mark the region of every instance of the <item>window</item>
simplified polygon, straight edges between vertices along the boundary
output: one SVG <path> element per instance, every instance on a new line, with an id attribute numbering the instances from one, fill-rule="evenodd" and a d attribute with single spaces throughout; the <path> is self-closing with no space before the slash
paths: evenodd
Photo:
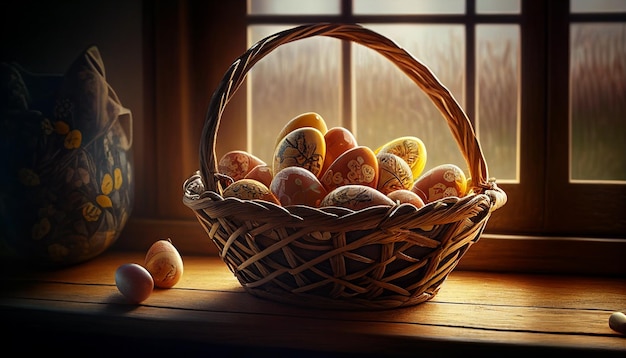
<path id="1" fill-rule="evenodd" d="M 473 251 L 480 257 L 478 269 L 526 269 L 561 267 L 564 271 L 589 272 L 589 266 L 606 268 L 603 272 L 626 272 L 626 268 L 613 260 L 626 246 L 626 192 L 623 149 L 624 117 L 624 29 L 626 12 L 621 1 L 592 1 L 590 8 L 587 1 L 497 0 L 405 1 L 326 0 L 301 2 L 290 0 L 271 8 L 259 6 L 264 0 L 217 2 L 190 1 L 146 3 L 148 25 L 155 61 L 148 63 L 147 99 L 154 94 L 154 106 L 147 106 L 146 120 L 139 129 L 145 143 L 138 148 L 145 153 L 157 153 L 160 161 L 140 163 L 147 168 L 137 173 L 137 199 L 141 204 L 134 213 L 135 232 L 158 227 L 182 235 L 206 237 L 187 208 L 180 203 L 180 192 L 162 189 L 178 187 L 197 167 L 198 142 L 209 99 L 228 67 L 252 42 L 279 29 L 305 23 L 331 21 L 359 23 L 385 35 L 409 49 L 441 78 L 474 122 L 491 172 L 510 200 L 490 218 L 482 249 Z M 244 148 L 256 153 L 263 151 L 262 141 L 273 140 L 278 126 L 300 111 L 319 110 L 331 126 L 342 125 L 353 129 L 368 146 L 378 144 L 376 135 L 366 139 L 377 118 L 393 117 L 396 126 L 415 126 L 419 116 L 424 125 L 413 129 L 426 141 L 435 135 L 450 136 L 442 118 L 427 118 L 430 104 L 388 61 L 365 49 L 330 38 L 313 38 L 281 46 L 253 67 L 246 82 L 225 108 L 217 138 L 217 153 Z M 581 92 L 573 86 L 581 72 L 599 95 L 583 103 L 618 104 L 603 121 L 584 119 L 579 111 Z M 591 177 L 579 159 L 581 150 L 570 146 L 570 137 L 585 137 L 582 151 L 598 153 L 611 169 Z M 429 145 L 429 164 L 446 161 L 462 162 L 457 149 L 438 150 Z M 598 64 L 611 65 L 612 78 L 594 83 Z M 595 36 L 592 46 L 604 46 L 602 50 L 578 51 L 581 36 L 591 39 L 589 31 Z M 367 83 L 383 73 L 395 78 L 384 90 Z M 412 103 L 404 109 L 391 106 L 380 108 L 370 97 L 385 105 L 393 98 Z M 602 59 L 589 68 L 579 67 L 581 55 Z M 384 131 L 389 137 L 406 131 L 402 129 Z M 597 166 L 601 162 L 594 155 L 585 161 Z M 190 241 L 190 245 L 203 248 L 211 243 Z M 295 51 L 306 51 L 306 65 Z M 287 97 L 283 94 L 296 91 L 306 95 Z M 617 130 L 607 132 L 605 123 L 611 123 Z M 588 143 L 603 146 L 602 153 Z M 435 42 L 435 36 L 449 42 Z M 357 69 L 366 65 L 369 73 Z M 597 90 L 607 84 L 611 90 Z M 436 141 L 453 143 L 451 138 Z M 299 76 L 307 72 L 316 76 Z"/>
<path id="2" fill-rule="evenodd" d="M 391 38 L 427 65 L 451 91 L 473 121 L 492 175 L 507 192 L 510 202 L 489 220 L 488 232 L 564 235 L 619 236 L 625 234 L 624 201 L 626 170 L 625 143 L 624 72 L 626 61 L 624 20 L 617 21 L 626 11 L 613 1 L 599 2 L 590 7 L 588 1 L 572 1 L 570 12 L 565 1 L 556 6 L 521 0 L 499 1 L 374 1 L 364 0 L 316 2 L 310 9 L 306 6 L 290 7 L 277 0 L 248 0 L 248 46 L 268 35 L 301 23 L 317 21 L 356 22 Z M 361 144 L 375 148 L 389 140 L 404 135 L 416 135 L 425 142 L 428 150 L 427 168 L 448 162 L 465 167 L 465 162 L 440 115 L 427 97 L 386 59 L 371 50 L 357 44 L 341 44 L 339 40 L 321 37 L 302 40 L 277 49 L 257 64 L 249 73 L 248 94 L 248 148 L 269 162 L 275 134 L 287 120 L 302 112 L 313 110 L 321 114 L 331 126 L 341 125 L 352 130 Z M 555 27 L 564 18 L 571 26 L 566 32 L 558 32 Z M 546 58 L 562 63 L 556 68 L 546 67 Z M 546 135 L 554 132 L 567 136 L 560 141 Z M 563 95 L 572 97 L 563 104 L 557 100 Z M 570 73 L 563 78 L 558 72 L 568 68 Z M 285 96 L 294 93 L 289 101 L 284 101 Z M 559 157 L 564 150 L 568 157 Z"/>

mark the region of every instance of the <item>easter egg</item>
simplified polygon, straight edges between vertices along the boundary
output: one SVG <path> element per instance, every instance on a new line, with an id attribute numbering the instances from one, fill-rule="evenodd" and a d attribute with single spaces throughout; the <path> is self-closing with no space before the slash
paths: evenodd
<path id="1" fill-rule="evenodd" d="M 275 148 L 281 140 L 289 133 L 296 129 L 306 127 L 310 127 L 314 128 L 318 130 L 324 135 L 327 131 L 327 125 L 324 120 L 322 116 L 315 112 L 304 112 L 294 117 L 286 123 L 278 134 L 276 139 Z"/>
<path id="2" fill-rule="evenodd" d="M 323 166 L 321 171 L 322 175 L 324 174 L 333 161 L 346 151 L 357 146 L 357 142 L 352 132 L 343 127 L 333 127 L 326 132 L 324 136 L 326 147 L 326 153 Z"/>
<path id="3" fill-rule="evenodd" d="M 310 171 L 317 176 L 321 171 L 325 157 L 326 149 L 324 137 L 321 131 L 312 127 L 302 127 L 289 132 L 278 144 L 275 150 L 272 169 L 275 174 L 285 168 L 291 166 L 295 166 L 302 167 Z"/>
<path id="4" fill-rule="evenodd" d="M 261 164 L 263 165 L 258 165 L 248 172 L 244 178 L 249 179 L 253 179 L 259 181 L 269 187 L 273 176 L 272 168 L 265 164 Z"/>
<path id="5" fill-rule="evenodd" d="M 375 150 L 375 154 L 382 153 L 391 153 L 397 155 L 406 161 L 412 170 L 413 178 L 419 177 L 424 169 L 425 165 L 426 165 L 427 155 L 426 147 L 421 139 L 413 136 L 404 136 L 392 140 Z"/>
<path id="6" fill-rule="evenodd" d="M 388 194 L 393 191 L 401 189 L 411 189 L 413 182 L 413 177 L 411 169 L 406 161 L 395 154 L 383 152 L 378 154 L 377 155 L 379 174 L 377 189 L 384 194 Z"/>
<path id="7" fill-rule="evenodd" d="M 242 150 L 234 150 L 226 153 L 218 160 L 218 172 L 226 175 L 230 177 L 235 181 L 243 179 L 250 170 L 259 165 L 266 164 L 265 162 L 252 154 Z"/>
<path id="8" fill-rule="evenodd" d="M 363 146 L 358 146 L 344 152 L 332 163 L 324 174 L 321 179 L 322 184 L 329 192 L 342 185 L 353 184 L 358 184 L 370 187 L 376 189 L 378 182 L 379 171 L 378 166 L 378 161 L 375 154 L 369 147 Z"/>
<path id="9" fill-rule="evenodd" d="M 467 180 L 463 171 L 457 166 L 453 164 L 442 164 L 430 169 L 415 181 L 411 190 L 420 196 L 426 204 L 442 198 L 451 196 L 462 197 L 466 195 L 467 191 Z"/>
<path id="10" fill-rule="evenodd" d="M 170 238 L 158 240 L 151 245 L 146 254 L 144 261 L 144 266 L 150 273 L 153 278 L 155 286 L 161 288 L 170 288 L 177 284 L 183 275 L 184 267 L 181 255 L 173 244 Z"/>
<path id="11" fill-rule="evenodd" d="M 332 206 L 337 206 L 355 210 L 359 210 L 368 207 L 378 205 L 387 205 L 391 206 L 395 204 L 394 201 L 374 188 L 367 186 L 355 184 L 348 184 L 336 188 L 328 193 L 323 199 L 320 205 L 321 207 Z"/>
<path id="12" fill-rule="evenodd" d="M 418 208 L 422 208 L 425 204 L 423 200 L 414 192 L 410 190 L 404 189 L 399 189 L 391 192 L 386 195 L 395 202 L 399 204 L 408 203 L 412 204 Z"/>
<path id="13" fill-rule="evenodd" d="M 287 167 L 279 171 L 274 177 L 270 185 L 270 190 L 283 206 L 294 205 L 305 205 L 315 207 L 319 207 L 321 200 L 326 196 L 327 191 L 321 184 L 316 176 L 308 170 L 301 167 Z"/>
<path id="14" fill-rule="evenodd" d="M 118 289 L 127 300 L 131 303 L 137 304 L 142 302 L 148 298 L 152 293 L 154 289 L 154 281 L 149 271 L 144 267 L 136 263 L 127 263 L 118 267 L 115 272 L 115 283 Z"/>
<path id="15" fill-rule="evenodd" d="M 223 198 L 234 197 L 244 200 L 251 200 L 258 199 L 272 202 L 276 204 L 280 204 L 278 200 L 276 199 L 267 186 L 256 180 L 243 178 L 231 184 L 223 190 Z"/>

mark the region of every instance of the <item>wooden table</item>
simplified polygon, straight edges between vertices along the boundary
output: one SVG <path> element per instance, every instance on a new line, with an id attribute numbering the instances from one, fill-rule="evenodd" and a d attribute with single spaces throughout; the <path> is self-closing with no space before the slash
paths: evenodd
<path id="1" fill-rule="evenodd" d="M 26 353 L 37 352 L 44 348 L 47 353 L 77 353 L 82 356 L 100 356 L 146 354 L 190 356 L 273 354 L 277 356 L 423 356 L 458 356 L 548 353 L 582 356 L 626 356 L 626 337 L 608 328 L 608 319 L 612 312 L 626 308 L 626 280 L 618 278 L 524 275 L 456 271 L 451 274 L 434 300 L 413 307 L 377 312 L 353 312 L 306 309 L 263 300 L 246 293 L 224 264 L 216 257 L 196 256 L 184 257 L 185 269 L 182 280 L 173 289 L 157 290 L 140 305 L 127 304 L 114 284 L 114 272 L 119 265 L 129 262 L 143 263 L 143 253 L 110 251 L 87 263 L 64 269 L 49 271 L 4 268 L 0 298 L 4 346 Z"/>

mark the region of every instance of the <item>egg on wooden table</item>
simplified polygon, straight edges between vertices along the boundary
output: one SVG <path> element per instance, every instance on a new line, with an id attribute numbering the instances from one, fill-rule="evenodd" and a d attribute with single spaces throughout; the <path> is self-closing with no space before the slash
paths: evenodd
<path id="1" fill-rule="evenodd" d="M 375 150 L 375 154 L 382 153 L 391 153 L 397 155 L 405 160 L 409 165 L 412 171 L 413 178 L 418 178 L 422 173 L 426 164 L 427 158 L 427 151 L 424 143 L 420 138 L 413 136 L 404 136 L 391 140 Z"/>
<path id="2" fill-rule="evenodd" d="M 115 272 L 115 282 L 118 289 L 129 302 L 136 304 L 145 301 L 152 293 L 154 289 L 154 281 L 149 271 L 144 267 L 136 263 L 127 263 L 118 267 Z"/>
<path id="3" fill-rule="evenodd" d="M 349 130 L 343 127 L 333 127 L 326 132 L 324 136 L 326 147 L 326 153 L 323 167 L 322 168 L 320 177 L 325 173 L 334 160 L 346 151 L 355 147 L 358 145 L 355 137 Z"/>
<path id="4" fill-rule="evenodd" d="M 373 151 L 368 146 L 357 146 L 346 151 L 342 154 L 332 163 L 324 174 L 321 179 L 322 184 L 329 192 L 338 187 L 349 184 L 357 184 L 367 186 L 375 189 L 378 183 L 379 175 L 378 161 Z"/>
<path id="5" fill-rule="evenodd" d="M 218 160 L 218 172 L 231 177 L 235 181 L 242 179 L 254 168 L 259 165 L 266 164 L 264 161 L 250 153 L 242 150 L 234 150 L 226 153 Z"/>
<path id="6" fill-rule="evenodd" d="M 144 261 L 144 266 L 150 273 L 153 278 L 155 286 L 161 288 L 170 288 L 177 284 L 183 274 L 184 268 L 182 258 L 180 254 L 169 238 L 158 240 L 151 245 L 146 254 Z"/>
<path id="7" fill-rule="evenodd" d="M 391 206 L 395 205 L 394 201 L 374 188 L 367 186 L 355 184 L 348 184 L 336 188 L 328 193 L 319 206 L 323 207 L 332 206 L 337 206 L 355 210 L 360 210 L 369 207 L 379 205 L 386 205 Z"/>
<path id="8" fill-rule="evenodd" d="M 413 177 L 411 169 L 407 162 L 397 155 L 390 153 L 383 152 L 377 154 L 377 157 L 379 169 L 379 176 L 377 188 L 380 191 L 384 194 L 388 194 L 393 191 L 401 189 L 411 189 L 413 182 Z"/>
<path id="9" fill-rule="evenodd" d="M 411 190 L 420 196 L 426 204 L 442 198 L 451 196 L 462 197 L 466 195 L 468 186 L 466 176 L 461 168 L 453 164 L 441 164 L 429 170 L 421 176 L 415 181 Z"/>
<path id="10" fill-rule="evenodd" d="M 304 112 L 294 117 L 286 123 L 278 134 L 275 143 L 275 148 L 283 138 L 289 133 L 296 129 L 304 127 L 311 127 L 317 129 L 324 135 L 327 131 L 327 125 L 323 117 L 319 114 L 315 112 Z"/>
<path id="11" fill-rule="evenodd" d="M 314 127 L 303 127 L 294 130 L 285 135 L 279 142 L 275 149 L 272 169 L 275 174 L 285 168 L 291 166 L 295 166 L 302 167 L 310 171 L 317 176 L 321 171 L 325 157 L 326 149 L 323 133 Z"/>
<path id="12" fill-rule="evenodd" d="M 322 186 L 317 177 L 305 168 L 295 167 L 287 167 L 279 171 L 274 177 L 270 185 L 270 190 L 283 206 L 294 205 L 305 205 L 314 207 L 318 207 L 327 193 L 326 189 Z"/>
<path id="13" fill-rule="evenodd" d="M 253 179 L 247 179 L 243 178 L 231 184 L 223 190 L 222 196 L 225 198 L 232 197 L 238 198 L 244 200 L 254 200 L 256 199 L 269 201 L 280 205 L 280 203 L 265 184 Z"/>

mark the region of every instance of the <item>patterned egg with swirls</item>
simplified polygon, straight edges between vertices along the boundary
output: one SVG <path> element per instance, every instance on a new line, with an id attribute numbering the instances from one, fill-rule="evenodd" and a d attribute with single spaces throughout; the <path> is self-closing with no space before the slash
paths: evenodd
<path id="1" fill-rule="evenodd" d="M 367 186 L 356 184 L 349 184 L 338 187 L 331 191 L 325 196 L 320 205 L 322 207 L 333 206 L 337 206 L 355 210 L 360 210 L 371 206 L 384 205 L 392 206 L 396 203 L 391 199 L 374 188 Z"/>
<path id="2" fill-rule="evenodd" d="M 351 184 L 357 184 L 367 186 L 376 189 L 379 178 L 379 170 L 377 158 L 373 151 L 368 146 L 358 146 L 344 152 L 331 164 L 321 179 L 322 185 L 329 191 L 341 186 Z"/>
<path id="3" fill-rule="evenodd" d="M 311 127 L 302 127 L 292 131 L 280 140 L 275 149 L 272 169 L 275 174 L 284 168 L 292 166 L 296 166 L 304 168 L 308 170 L 316 176 L 321 172 L 326 152 L 326 147 L 323 133 L 318 129 Z"/>

